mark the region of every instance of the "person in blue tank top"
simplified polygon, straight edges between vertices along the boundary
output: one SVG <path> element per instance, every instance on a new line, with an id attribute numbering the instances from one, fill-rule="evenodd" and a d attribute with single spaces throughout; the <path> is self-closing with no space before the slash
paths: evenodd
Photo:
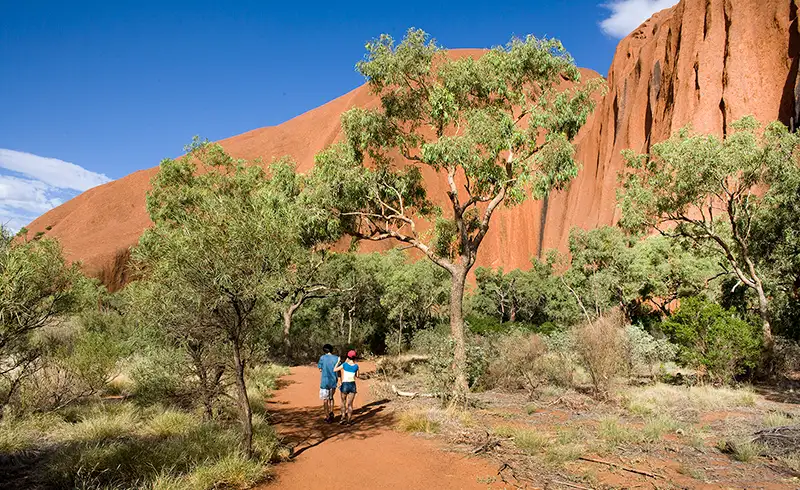
<path id="1" fill-rule="evenodd" d="M 332 354 L 333 347 L 329 344 L 324 344 L 323 349 L 324 354 L 320 358 L 318 362 L 318 367 L 321 373 L 320 390 L 320 398 L 323 402 L 323 407 L 325 415 L 325 422 L 329 423 L 333 422 L 334 416 L 334 395 L 336 390 L 338 379 L 338 375 L 333 369 L 338 365 L 340 360 L 338 356 Z"/>
<path id="2" fill-rule="evenodd" d="M 340 424 L 352 424 L 353 403 L 357 392 L 355 379 L 358 378 L 359 366 L 355 362 L 356 354 L 356 350 L 350 350 L 347 354 L 347 358 L 343 363 L 339 363 L 334 369 L 335 372 L 341 372 L 342 378 L 342 382 L 340 387 L 340 391 L 342 400 L 341 411 L 342 414 Z"/>

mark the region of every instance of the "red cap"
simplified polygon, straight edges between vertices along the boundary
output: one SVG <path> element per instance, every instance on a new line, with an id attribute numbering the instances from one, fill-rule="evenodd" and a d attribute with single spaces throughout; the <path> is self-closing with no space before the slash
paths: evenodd
<path id="1" fill-rule="evenodd" d="M 347 353 L 347 357 L 350 358 L 355 358 L 357 353 L 356 352 L 355 350 L 351 350 Z"/>

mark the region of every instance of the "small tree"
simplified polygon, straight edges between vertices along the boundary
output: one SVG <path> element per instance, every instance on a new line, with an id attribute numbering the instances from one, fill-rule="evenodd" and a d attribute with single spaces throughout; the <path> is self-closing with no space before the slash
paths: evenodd
<path id="1" fill-rule="evenodd" d="M 488 230 L 493 215 L 499 206 L 521 203 L 531 192 L 540 199 L 553 189 L 562 189 L 578 173 L 571 141 L 593 107 L 591 93 L 601 82 L 593 81 L 581 88 L 559 90 L 562 80 L 579 81 L 579 72 L 559 41 L 530 37 L 512 40 L 507 46 L 492 49 L 478 58 L 451 59 L 423 31 L 411 29 L 398 46 L 388 34 L 366 44 L 368 58 L 357 65 L 373 92 L 380 97 L 380 107 L 373 109 L 353 108 L 341 117 L 346 141 L 319 153 L 313 175 L 316 203 L 338 216 L 342 231 L 360 239 L 377 240 L 393 239 L 420 251 L 451 275 L 450 310 L 451 335 L 454 341 L 454 402 L 464 401 L 467 387 L 463 308 L 464 283 Z M 442 213 L 429 201 L 420 171 L 425 168 L 445 178 L 448 210 Z M 433 236 L 423 233 L 418 224 L 419 218 L 435 221 Z"/>
<path id="2" fill-rule="evenodd" d="M 177 322 L 173 316 L 166 317 L 166 328 L 180 331 L 175 337 L 190 339 L 214 338 L 228 347 L 238 408 L 243 430 L 243 448 L 248 455 L 252 454 L 252 415 L 245 383 L 245 366 L 257 330 L 264 327 L 266 318 L 274 318 L 275 278 L 280 276 L 291 261 L 291 247 L 287 247 L 296 236 L 290 223 L 283 222 L 270 204 L 270 191 L 264 171 L 260 166 L 233 159 L 218 145 L 196 142 L 187 149 L 187 156 L 177 160 L 163 160 L 147 197 L 147 208 L 155 226 L 144 233 L 134 254 L 145 280 L 155 282 L 167 307 L 182 312 Z M 199 173 L 195 161 L 202 165 Z"/>
<path id="3" fill-rule="evenodd" d="M 2 409 L 14 395 L 23 380 L 32 373 L 42 352 L 34 334 L 45 326 L 50 325 L 72 309 L 76 303 L 75 284 L 82 278 L 76 265 L 68 266 L 57 241 L 39 236 L 30 241 L 25 241 L 22 234 L 19 240 L 14 240 L 6 228 L 0 227 L 0 390 L 0 419 L 2 415 Z"/>
<path id="4" fill-rule="evenodd" d="M 699 249 L 713 252 L 720 256 L 727 272 L 756 293 L 765 349 L 771 352 L 773 340 L 765 275 L 754 252 L 754 233 L 770 201 L 770 185 L 798 172 L 795 154 L 800 139 L 779 123 L 772 123 L 763 132 L 754 118 L 746 117 L 732 124 L 733 132 L 721 139 L 712 135 L 693 135 L 685 128 L 669 139 L 652 147 L 652 155 L 638 155 L 630 151 L 624 153 L 628 166 L 632 171 L 625 176 L 618 197 L 623 214 L 620 224 L 627 228 L 643 230 L 655 229 L 668 236 L 687 240 Z M 778 241 L 786 237 L 775 236 Z"/>

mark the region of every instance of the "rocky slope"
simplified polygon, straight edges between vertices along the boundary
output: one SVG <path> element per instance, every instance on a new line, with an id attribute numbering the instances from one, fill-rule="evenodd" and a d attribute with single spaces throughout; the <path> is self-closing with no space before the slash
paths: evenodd
<path id="1" fill-rule="evenodd" d="M 780 119 L 787 124 L 798 112 L 796 100 L 800 94 L 797 88 L 799 41 L 796 0 L 683 0 L 673 8 L 657 13 L 619 44 L 608 77 L 609 90 L 577 138 L 578 156 L 583 168 L 567 192 L 560 193 L 543 202 L 531 202 L 497 214 L 479 255 L 479 264 L 511 268 L 528 266 L 529 258 L 550 247 L 564 250 L 571 226 L 589 228 L 613 223 L 616 218 L 615 191 L 617 176 L 624 166 L 619 152 L 628 147 L 642 152 L 688 123 L 697 130 L 724 134 L 733 120 L 750 113 L 764 121 Z M 28 228 L 34 233 L 52 227 L 46 234 L 60 238 L 69 260 L 82 260 L 88 273 L 100 275 L 107 284 L 119 284 L 126 252 L 150 223 L 145 211 L 144 197 L 156 168 L 136 172 L 121 179 L 90 190 L 38 218 Z M 364 85 L 339 98 L 280 125 L 258 129 L 219 142 L 234 156 L 244 158 L 293 156 L 300 171 L 307 171 L 313 164 L 313 155 L 340 136 L 339 115 L 352 106 L 374 106 L 377 102 Z M 444 177 L 428 171 L 425 177 L 432 195 L 444 197 Z M 475 55 L 478 51 L 460 50 L 458 56 Z M 584 77 L 597 75 L 584 69 Z"/>

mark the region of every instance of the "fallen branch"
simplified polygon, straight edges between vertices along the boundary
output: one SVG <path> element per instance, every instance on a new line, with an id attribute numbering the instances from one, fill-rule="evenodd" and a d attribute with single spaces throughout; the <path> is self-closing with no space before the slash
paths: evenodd
<path id="1" fill-rule="evenodd" d="M 402 391 L 398 390 L 395 385 L 392 385 L 392 392 L 398 396 L 409 397 L 413 398 L 418 397 L 433 398 L 437 396 L 435 394 L 425 393 L 412 392 Z"/>
<path id="2" fill-rule="evenodd" d="M 601 464 L 621 469 L 622 470 L 652 478 L 663 478 L 663 476 L 645 471 L 623 466 L 615 463 L 593 458 L 583 457 L 578 457 L 579 460 Z"/>
<path id="3" fill-rule="evenodd" d="M 478 446 L 474 449 L 473 448 L 472 454 L 479 454 L 483 452 L 488 452 L 490 451 L 500 444 L 500 440 L 497 438 L 493 438 L 490 433 L 486 430 L 486 441 Z"/>

